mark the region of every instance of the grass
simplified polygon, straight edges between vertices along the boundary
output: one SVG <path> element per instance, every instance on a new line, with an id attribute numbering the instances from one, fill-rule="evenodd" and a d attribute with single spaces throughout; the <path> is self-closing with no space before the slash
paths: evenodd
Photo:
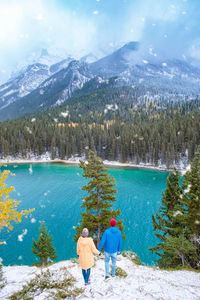
<path id="1" fill-rule="evenodd" d="M 177 266 L 175 267 L 161 268 L 160 269 L 160 270 L 165 271 L 187 271 L 191 272 L 200 273 L 200 270 L 193 269 L 188 267 Z"/>
<path id="2" fill-rule="evenodd" d="M 47 270 L 46 272 L 42 272 L 29 282 L 27 285 L 23 286 L 22 290 L 18 292 L 13 294 L 10 298 L 10 300 L 30 300 L 34 299 L 35 295 L 39 295 L 43 293 L 43 290 L 49 294 L 48 299 L 55 299 L 57 300 L 66 298 L 75 297 L 82 293 L 84 289 L 78 289 L 74 287 L 75 278 L 70 274 L 66 268 L 61 268 L 61 269 L 54 271 Z"/>

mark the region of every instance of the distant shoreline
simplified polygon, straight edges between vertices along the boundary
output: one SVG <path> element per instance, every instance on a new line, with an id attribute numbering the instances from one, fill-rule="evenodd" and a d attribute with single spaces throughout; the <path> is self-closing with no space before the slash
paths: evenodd
<path id="1" fill-rule="evenodd" d="M 49 159 L 41 159 L 35 160 L 37 159 L 32 160 L 32 159 L 29 160 L 23 159 L 9 160 L 1 159 L 0 162 L 1 163 L 9 165 L 14 164 L 37 164 L 50 163 L 54 164 L 57 163 L 62 164 L 77 165 L 79 164 L 79 160 L 83 159 L 82 158 L 78 158 L 74 160 L 65 160 L 57 159 L 53 160 Z M 105 160 L 103 162 L 105 166 L 113 167 L 128 168 L 139 169 L 143 169 L 159 171 L 169 172 L 173 170 L 173 168 L 166 168 L 166 167 L 162 165 L 157 167 L 152 165 L 144 164 L 139 164 L 139 165 L 131 163 L 121 163 L 117 161 L 109 161 Z M 185 171 L 185 169 L 178 169 L 181 171 Z"/>

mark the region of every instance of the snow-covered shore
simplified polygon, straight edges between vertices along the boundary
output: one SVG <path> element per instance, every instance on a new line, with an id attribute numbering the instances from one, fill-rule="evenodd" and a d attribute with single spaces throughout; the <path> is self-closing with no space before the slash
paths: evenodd
<path id="1" fill-rule="evenodd" d="M 76 156 L 71 158 L 67 160 L 56 159 L 52 160 L 50 155 L 51 154 L 47 153 L 38 157 L 32 156 L 28 159 L 9 157 L 6 159 L 0 159 L 0 163 L 9 164 L 24 164 L 45 163 L 53 163 L 72 164 L 78 164 L 81 159 L 84 160 L 84 157 L 78 157 Z M 162 171 L 170 171 L 174 168 L 168 168 L 164 165 L 155 166 L 149 163 L 143 163 L 135 164 L 130 162 L 128 163 L 122 163 L 118 161 L 111 161 L 105 160 L 103 161 L 105 165 L 105 166 L 116 167 L 129 168 L 133 168 L 148 169 Z M 184 164 L 181 163 L 179 166 L 176 166 L 177 169 L 181 171 L 185 171 L 186 168 Z"/>
<path id="2" fill-rule="evenodd" d="M 134 299 L 143 300 L 157 299 L 170 300 L 200 300 L 200 273 L 189 271 L 164 271 L 154 267 L 138 266 L 128 259 L 120 255 L 117 262 L 117 266 L 122 268 L 127 274 L 127 278 L 121 278 L 117 276 L 106 282 L 104 282 L 104 262 L 103 258 L 97 258 L 95 265 L 92 269 L 91 276 L 91 284 L 86 287 L 84 285 L 80 265 L 74 260 L 64 261 L 54 264 L 48 268 L 53 277 L 54 283 L 57 279 L 58 283 L 66 271 L 75 278 L 74 288 L 83 288 L 81 294 L 72 299 L 119 300 L 136 300 Z M 37 275 L 47 270 L 47 268 L 41 269 L 36 267 L 20 266 L 12 266 L 8 267 L 3 267 L 3 273 L 7 281 L 6 285 L 0 292 L 0 299 L 6 300 L 14 293 L 20 291 L 25 284 L 26 284 Z M 52 290 L 47 288 L 44 290 L 36 289 L 33 299 L 37 300 L 52 299 L 56 299 L 51 296 Z"/>

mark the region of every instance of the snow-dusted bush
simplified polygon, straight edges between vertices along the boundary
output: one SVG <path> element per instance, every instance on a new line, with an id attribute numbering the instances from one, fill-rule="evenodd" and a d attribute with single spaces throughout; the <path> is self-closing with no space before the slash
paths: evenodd
<path id="1" fill-rule="evenodd" d="M 119 267 L 116 268 L 116 274 L 115 272 L 116 276 L 123 278 L 125 278 L 129 275 L 126 273 L 126 271 Z"/>
<path id="2" fill-rule="evenodd" d="M 73 299 L 81 293 L 83 292 L 83 289 L 74 288 L 74 282 L 76 281 L 74 277 L 68 272 L 66 268 L 61 268 L 51 272 L 48 268 L 46 272 L 43 272 L 30 281 L 27 285 L 23 286 L 22 290 L 14 294 L 10 298 L 11 300 L 26 299 L 34 299 L 35 297 L 43 294 L 43 297 L 47 297 L 44 299 L 60 299 L 73 297 Z"/>
<path id="3" fill-rule="evenodd" d="M 124 251 L 122 252 L 122 256 L 126 257 L 134 263 L 138 265 L 141 265 L 141 261 L 138 255 L 132 251 L 130 250 L 128 251 Z"/>
<path id="4" fill-rule="evenodd" d="M 0 261 L 0 289 L 4 287 L 6 283 L 6 281 L 3 275 L 3 271 L 2 268 L 3 266 Z"/>

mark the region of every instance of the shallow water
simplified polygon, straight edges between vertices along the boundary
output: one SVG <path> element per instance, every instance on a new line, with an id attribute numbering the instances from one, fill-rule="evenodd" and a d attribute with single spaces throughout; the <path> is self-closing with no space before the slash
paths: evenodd
<path id="1" fill-rule="evenodd" d="M 14 224 L 14 230 L 8 233 L 5 230 L 1 232 L 0 241 L 5 240 L 7 244 L 0 246 L 0 257 L 3 257 L 3 265 L 26 264 L 38 261 L 32 251 L 32 238 L 38 239 L 40 222 L 44 221 L 53 237 L 53 242 L 58 256 L 57 261 L 68 259 L 76 256 L 76 243 L 72 240 L 75 232 L 74 228 L 77 224 L 80 218 L 81 208 L 81 198 L 85 194 L 80 188 L 88 181 L 82 175 L 82 170 L 77 166 L 73 165 L 51 164 L 25 164 L 23 165 L 11 165 L 7 167 L 17 175 L 13 177 L 9 177 L 7 181 L 8 185 L 12 185 L 16 188 L 12 193 L 12 197 L 18 200 L 22 200 L 20 208 L 35 208 L 35 212 L 18 224 Z M 114 206 L 121 209 L 121 217 L 124 221 L 126 238 L 123 242 L 123 249 L 127 250 L 131 249 L 138 254 L 142 261 L 146 264 L 153 265 L 157 258 L 147 248 L 156 244 L 156 238 L 153 233 L 151 217 L 157 210 L 161 202 L 161 192 L 165 189 L 168 172 L 162 172 L 151 170 L 124 168 L 114 168 L 109 168 L 109 172 L 115 179 L 118 192 L 116 201 Z"/>

